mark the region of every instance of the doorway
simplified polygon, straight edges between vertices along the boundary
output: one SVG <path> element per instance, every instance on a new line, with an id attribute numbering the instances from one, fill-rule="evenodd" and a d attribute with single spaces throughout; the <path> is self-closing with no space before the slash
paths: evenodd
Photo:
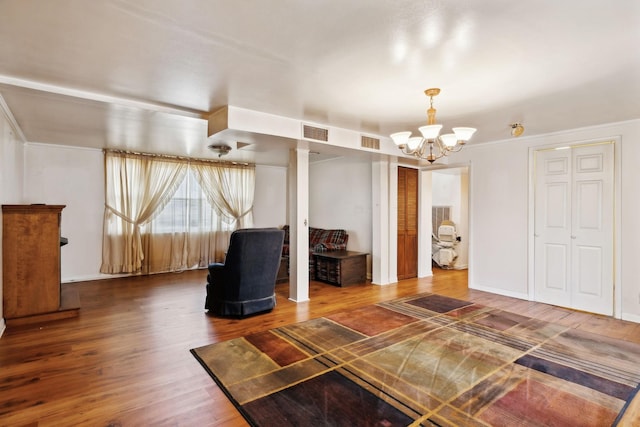
<path id="1" fill-rule="evenodd" d="M 609 141 L 538 150 L 533 152 L 534 172 L 534 253 L 533 265 L 534 301 L 542 302 L 611 316 L 614 311 L 614 208 L 615 204 L 614 183 L 614 143 Z"/>
<path id="2" fill-rule="evenodd" d="M 454 244 L 455 258 L 452 262 L 445 264 L 443 269 L 452 269 L 463 270 L 468 268 L 469 262 L 469 193 L 469 168 L 466 166 L 435 170 L 431 172 L 432 212 L 432 221 L 431 225 L 433 242 L 437 243 L 439 226 L 445 221 L 449 221 L 454 224 L 456 236 L 460 239 Z M 432 262 L 432 270 L 435 275 L 442 269 L 437 262 Z M 432 245 L 432 253 L 438 250 L 436 243 Z M 448 261 L 447 257 L 443 257 L 438 260 L 443 265 L 443 261 Z"/>

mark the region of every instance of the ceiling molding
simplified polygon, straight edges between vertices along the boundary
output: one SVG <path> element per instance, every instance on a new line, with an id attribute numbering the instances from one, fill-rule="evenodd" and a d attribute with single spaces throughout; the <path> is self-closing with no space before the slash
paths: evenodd
<path id="1" fill-rule="evenodd" d="M 114 104 L 129 107 L 187 117 L 197 119 L 207 120 L 209 112 L 205 112 L 191 109 L 181 108 L 166 104 L 144 101 L 138 99 L 114 96 L 102 93 L 88 91 L 39 82 L 31 80 L 21 79 L 5 75 L 0 75 L 0 84 L 23 88 L 72 97 L 110 104 Z"/>
<path id="2" fill-rule="evenodd" d="M 21 128 L 16 121 L 14 116 L 2 95 L 0 93 L 0 109 L 2 111 L 10 126 L 18 138 L 22 143 L 26 143 L 27 141 L 25 136 Z"/>

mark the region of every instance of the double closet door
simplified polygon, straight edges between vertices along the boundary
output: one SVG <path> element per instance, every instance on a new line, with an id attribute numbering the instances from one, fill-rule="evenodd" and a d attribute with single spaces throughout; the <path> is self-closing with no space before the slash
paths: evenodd
<path id="1" fill-rule="evenodd" d="M 614 143 L 608 142 L 558 149 L 542 150 L 535 152 L 535 162 L 534 289 L 536 301 L 607 315 L 613 315 L 614 289 Z"/>

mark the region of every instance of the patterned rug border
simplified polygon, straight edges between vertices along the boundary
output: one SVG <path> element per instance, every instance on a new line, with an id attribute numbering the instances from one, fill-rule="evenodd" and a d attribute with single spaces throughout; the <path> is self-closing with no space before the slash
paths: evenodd
<path id="1" fill-rule="evenodd" d="M 260 427 L 252 418 L 242 407 L 232 395 L 231 393 L 218 377 L 214 374 L 203 359 L 196 353 L 197 347 L 189 350 L 190 352 L 223 392 L 231 402 L 234 406 L 241 414 L 245 419 L 251 427 Z"/>
<path id="2" fill-rule="evenodd" d="M 400 316 L 415 318 L 415 322 L 431 322 L 435 327 L 424 334 L 430 334 L 437 330 L 443 329 L 447 331 L 454 330 L 467 335 L 476 336 L 483 340 L 493 338 L 492 334 L 503 339 L 510 340 L 510 336 L 514 338 L 515 342 L 503 343 L 498 344 L 517 349 L 520 345 L 516 343 L 521 340 L 522 346 L 530 348 L 520 348 L 523 357 L 528 357 L 535 353 L 542 345 L 546 345 L 563 334 L 574 330 L 578 334 L 584 332 L 576 328 L 521 315 L 500 308 L 487 306 L 469 301 L 446 297 L 427 292 L 361 307 L 360 309 L 346 310 L 340 312 L 269 329 L 261 333 L 279 335 L 288 328 L 304 327 L 310 325 L 312 321 L 320 322 L 324 320 L 332 322 L 346 330 L 352 327 L 346 318 L 341 321 L 340 314 L 350 314 L 353 318 L 353 312 L 379 307 L 395 312 Z M 630 376 L 628 381 L 633 381 L 632 388 L 627 388 L 625 392 L 617 394 L 599 389 L 601 383 L 589 385 L 590 375 L 588 371 L 580 370 L 579 373 L 586 375 L 583 383 L 573 381 L 553 373 L 547 373 L 545 366 L 530 366 L 526 363 L 522 363 L 523 368 L 538 371 L 546 375 L 552 375 L 560 381 L 569 382 L 589 388 L 599 393 L 604 393 L 624 403 L 613 420 L 612 427 L 625 425 L 638 409 L 639 402 L 634 402 L 635 398 L 640 400 L 640 383 L 634 375 Z M 257 421 L 245 407 L 254 404 L 255 398 L 249 400 L 240 398 L 240 401 L 233 394 L 234 382 L 225 381 L 216 374 L 210 367 L 208 363 L 198 352 L 223 343 L 231 343 L 241 340 L 250 345 L 254 345 L 247 338 L 257 334 L 251 334 L 199 347 L 190 349 L 191 353 L 250 425 L 257 427 L 264 425 Z M 432 422 L 437 424 L 436 419 L 448 420 L 447 416 L 460 417 L 459 422 L 464 422 L 464 416 L 470 416 L 469 420 L 477 421 L 491 425 L 490 417 L 495 415 L 488 414 L 489 418 L 482 421 L 476 419 L 476 415 L 482 415 L 487 408 L 482 409 L 475 415 L 466 414 L 464 410 L 451 405 L 465 394 L 472 393 L 479 386 L 498 373 L 497 369 L 488 374 L 480 381 L 475 382 L 463 394 L 457 393 L 450 398 L 446 398 L 442 400 L 439 408 L 430 412 L 433 416 L 428 418 L 425 413 L 422 417 L 414 418 L 415 423 L 419 420 Z M 362 333 L 357 329 L 351 329 L 353 333 L 362 336 L 357 338 L 349 337 L 353 341 L 336 346 L 336 350 L 314 350 L 310 348 L 305 349 L 306 356 L 305 360 L 316 362 L 322 359 L 322 355 L 337 351 L 348 352 L 347 348 L 353 345 L 365 344 L 370 340 L 375 346 L 375 338 L 385 338 L 386 332 L 369 333 Z M 348 368 L 349 364 L 364 356 L 351 353 L 350 357 L 354 360 L 343 361 L 334 366 L 325 365 L 327 369 L 315 374 L 308 374 L 300 380 L 293 380 L 280 388 L 275 387 L 275 391 L 265 393 L 263 397 L 268 397 L 315 378 L 321 381 L 323 376 L 329 372 L 339 372 L 340 368 Z M 557 327 L 558 331 L 545 332 L 548 336 L 537 337 L 533 339 L 527 335 L 520 337 L 504 332 L 501 328 L 509 329 L 514 325 L 521 327 L 528 327 L 527 323 L 537 323 L 550 328 Z M 585 333 L 589 337 L 602 337 L 602 342 L 627 343 L 631 346 L 637 345 L 628 341 L 610 338 L 605 335 L 590 333 Z M 546 358 L 541 360 L 553 368 L 568 369 L 571 375 L 575 375 L 570 364 L 555 366 L 553 361 Z M 517 334 L 532 333 L 531 329 L 516 329 Z M 276 365 L 280 367 L 268 373 L 284 371 L 287 365 Z M 480 336 L 473 330 L 478 329 L 486 331 L 487 336 Z M 390 330 L 391 332 L 401 330 L 408 325 L 404 325 Z M 283 406 L 281 401 L 279 406 L 271 402 L 272 406 L 265 408 L 273 410 L 273 404 L 278 408 Z M 538 358 L 532 357 L 530 363 L 539 363 Z M 422 300 L 431 297 L 435 301 L 430 301 L 425 304 Z M 354 379 L 345 376 L 348 381 L 358 384 Z M 527 320 L 522 324 L 517 323 L 520 318 Z M 384 393 L 389 397 L 395 399 L 392 395 Z M 269 358 L 267 353 L 259 352 Z M 614 385 L 621 386 L 619 381 Z M 495 315 L 498 319 L 490 319 Z M 257 374 L 257 378 L 265 374 Z M 488 408 L 496 402 L 492 401 Z M 430 313 L 425 318 L 425 312 Z M 500 325 L 501 320 L 506 325 Z M 305 335 L 304 329 L 300 333 Z M 482 319 L 485 323 L 477 321 Z M 495 314 L 501 314 L 503 318 Z M 301 340 L 298 344 L 304 344 Z M 254 407 L 254 413 L 258 413 Z M 375 352 L 379 350 L 369 350 Z M 627 396 L 626 400 L 622 396 Z"/>
<path id="3" fill-rule="evenodd" d="M 638 384 L 634 391 L 627 400 L 612 425 L 612 427 L 616 427 L 623 424 L 619 424 L 623 421 L 627 414 L 627 411 L 630 410 L 631 405 L 636 399 L 640 399 L 640 384 Z M 632 425 L 640 425 L 640 420 L 637 420 L 637 424 Z M 633 420 L 625 420 L 625 426 L 630 424 L 626 424 L 626 421 L 635 421 Z"/>

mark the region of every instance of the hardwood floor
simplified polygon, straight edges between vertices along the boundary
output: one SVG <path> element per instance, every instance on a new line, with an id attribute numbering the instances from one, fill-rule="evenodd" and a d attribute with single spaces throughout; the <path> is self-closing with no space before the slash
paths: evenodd
<path id="1" fill-rule="evenodd" d="M 423 292 L 432 292 L 472 301 L 622 339 L 640 342 L 640 324 L 632 323 L 468 289 L 466 271 L 440 271 L 432 278 L 407 280 L 388 286 L 365 284 L 343 288 L 317 282 L 310 283 L 310 302 L 296 304 L 288 300 L 288 283 L 277 284 L 278 305 L 273 312 L 241 320 L 209 317 L 203 310 L 205 292 L 206 270 L 78 283 L 63 285 L 78 289 L 82 308 L 79 317 L 28 327 L 8 329 L 0 340 L 0 426 L 129 426 L 133 425 L 212 426 L 246 426 L 246 422 L 190 353 L 189 349 L 263 330 L 381 301 Z"/>

